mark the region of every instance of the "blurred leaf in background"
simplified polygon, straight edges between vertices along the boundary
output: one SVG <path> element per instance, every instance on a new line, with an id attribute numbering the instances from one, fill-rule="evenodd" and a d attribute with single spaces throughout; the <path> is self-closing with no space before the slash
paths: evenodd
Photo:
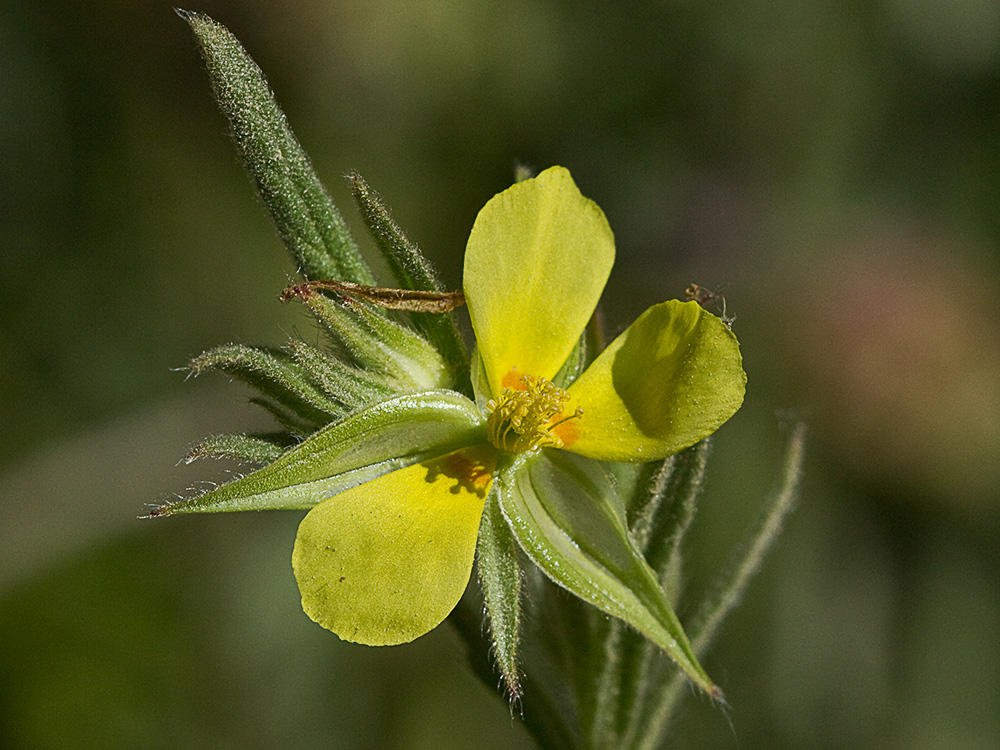
<path id="1" fill-rule="evenodd" d="M 679 296 L 692 280 L 724 293 L 741 340 L 751 384 L 745 408 L 719 438 L 696 536 L 689 586 L 708 579 L 758 510 L 721 499 L 765 496 L 781 442 L 779 409 L 808 409 L 813 440 L 801 505 L 773 558 L 707 659 L 732 704 L 736 737 L 743 747 L 989 748 L 1000 734 L 999 413 L 998 252 L 1000 237 L 1000 9 L 984 0 L 894 0 L 861 6 L 819 1 L 680 3 L 353 1 L 274 4 L 208 0 L 197 8 L 229 26 L 264 69 L 318 171 L 354 226 L 344 171 L 355 168 L 383 195 L 453 288 L 458 285 L 461 251 L 478 207 L 510 182 L 515 163 L 567 165 L 617 229 L 618 260 L 604 305 L 613 334 L 654 300 Z M 254 746 L 415 747 L 528 747 L 500 704 L 467 675 L 453 635 L 443 628 L 411 648 L 376 652 L 339 643 L 301 616 L 286 553 L 297 518 L 264 514 L 152 527 L 137 520 L 147 503 L 183 489 L 197 474 L 170 466 L 209 430 L 253 428 L 238 396 L 172 370 L 222 340 L 280 342 L 303 322 L 276 298 L 292 271 L 225 135 L 187 29 L 166 3 L 12 2 L 0 20 L 1 376 L 5 422 L 0 473 L 0 745 L 14 747 Z M 691 701 L 677 738 L 680 747 L 731 746 L 733 736 L 720 714 Z"/>

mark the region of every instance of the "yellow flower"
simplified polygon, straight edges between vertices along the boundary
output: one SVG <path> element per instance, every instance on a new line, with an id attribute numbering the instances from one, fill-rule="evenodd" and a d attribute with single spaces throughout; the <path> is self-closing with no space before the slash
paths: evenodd
<path id="1" fill-rule="evenodd" d="M 667 301 L 649 308 L 576 378 L 560 376 L 598 302 L 614 262 L 614 239 L 601 208 L 581 195 L 567 170 L 556 166 L 493 197 L 478 215 L 466 250 L 463 285 L 477 345 L 472 369 L 476 406 L 454 392 L 443 398 L 470 423 L 462 445 L 354 486 L 316 504 L 301 523 L 292 560 L 307 615 L 346 640 L 373 645 L 407 643 L 437 626 L 454 609 L 470 578 L 483 510 L 499 467 L 527 467 L 532 456 L 559 449 L 604 462 L 646 462 L 670 456 L 717 430 L 742 404 L 745 382 L 737 340 L 723 323 L 694 302 Z"/>

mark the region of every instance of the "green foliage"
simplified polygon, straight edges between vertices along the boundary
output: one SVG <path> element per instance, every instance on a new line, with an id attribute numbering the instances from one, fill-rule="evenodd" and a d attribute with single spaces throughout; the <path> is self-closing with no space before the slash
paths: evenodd
<path id="1" fill-rule="evenodd" d="M 162 516 L 178 513 L 301 508 L 310 508 L 328 497 L 394 470 L 481 440 L 483 433 L 482 416 L 465 398 L 451 392 L 443 391 L 415 396 L 405 395 L 381 402 L 375 406 L 329 425 L 254 473 L 199 495 L 157 508 L 151 515 Z"/>
<path id="2" fill-rule="evenodd" d="M 500 506 L 518 541 L 529 558 L 555 582 L 591 604 L 631 625 L 665 651 L 708 695 L 717 696 L 720 692 L 697 662 L 682 628 L 653 572 L 632 541 L 625 522 L 624 506 L 609 475 L 600 463 L 574 456 L 553 453 L 526 459 L 527 467 L 513 465 L 498 473 Z"/>
<path id="3" fill-rule="evenodd" d="M 236 434 L 223 434 L 209 437 L 201 441 L 190 450 L 185 458 L 185 463 L 190 463 L 199 458 L 232 458 L 251 463 L 265 464 L 276 460 L 288 446 L 283 444 L 280 439 L 269 439 L 263 436 Z"/>
<path id="4" fill-rule="evenodd" d="M 348 176 L 351 182 L 352 190 L 362 218 L 388 265 L 396 285 L 403 288 L 445 292 L 434 271 L 416 246 L 396 223 L 383 200 L 357 172 L 351 172 Z M 468 353 L 460 332 L 453 316 L 430 313 L 410 313 L 414 326 L 432 341 L 438 344 L 443 359 L 455 373 L 454 382 L 464 382 L 468 366 Z"/>
<path id="5" fill-rule="evenodd" d="M 648 639 L 619 620 L 609 619 L 541 576 L 527 576 L 527 609 L 521 649 L 526 668 L 523 680 L 523 719 L 541 747 L 600 748 L 607 750 L 650 750 L 664 746 L 680 699 L 690 691 L 685 678 L 674 663 Z M 693 599 L 698 613 L 686 626 L 694 655 L 703 657 L 725 618 L 742 596 L 795 502 L 802 466 L 805 432 L 801 423 L 790 434 L 778 487 L 743 546 L 706 596 L 688 591 L 684 599 Z M 640 472 L 633 486 L 637 506 L 648 512 L 633 515 L 628 533 L 637 544 L 650 528 L 649 515 L 656 517 L 655 526 L 666 529 L 671 553 L 657 557 L 654 569 L 661 578 L 680 565 L 684 532 L 689 527 L 703 486 L 708 446 L 702 442 L 663 462 L 655 472 Z M 452 618 L 465 639 L 476 647 L 475 634 L 469 629 L 471 601 Z M 488 683 L 491 679 L 480 667 L 477 671 Z M 647 509 L 655 505 L 660 509 L 650 514 Z"/>
<path id="6" fill-rule="evenodd" d="M 283 240 L 307 278 L 336 278 L 371 285 L 375 279 L 359 251 L 345 223 L 313 169 L 309 160 L 291 130 L 262 72 L 231 33 L 206 15 L 178 9 L 178 14 L 191 25 L 204 57 L 216 100 L 229 123 L 232 136 Z"/>
<path id="7" fill-rule="evenodd" d="M 789 455 L 785 490 L 745 555 L 704 604 L 691 639 L 673 609 L 681 590 L 682 542 L 694 516 L 707 458 L 707 438 L 740 407 L 746 380 L 736 337 L 722 321 L 692 301 L 655 304 L 602 352 L 593 352 L 584 332 L 615 260 L 614 239 L 601 208 L 581 194 L 567 170 L 555 166 L 496 195 L 479 214 L 469 240 L 462 283 L 478 345 L 471 359 L 451 313 L 397 312 L 328 291 L 345 288 L 320 279 L 374 286 L 378 284 L 290 129 L 259 69 L 229 32 L 205 16 L 178 10 L 198 37 L 220 107 L 279 232 L 306 278 L 282 296 L 303 302 L 329 337 L 323 348 L 293 339 L 283 350 L 228 344 L 193 359 L 191 371 L 219 370 L 248 382 L 286 431 L 270 435 L 209 437 L 188 455 L 237 456 L 266 466 L 214 489 L 155 509 L 150 515 L 287 508 L 309 509 L 297 536 L 292 563 L 307 615 L 344 639 L 376 646 L 408 642 L 433 629 L 454 610 L 476 561 L 490 639 L 476 636 L 464 604 L 455 617 L 482 676 L 491 657 L 509 698 L 524 696 L 526 723 L 541 741 L 568 747 L 651 747 L 661 740 L 685 678 L 716 700 L 723 695 L 698 661 L 722 619 L 738 599 L 791 505 L 801 452 L 801 434 Z M 382 199 L 356 174 L 350 175 L 355 200 L 393 281 L 400 289 L 438 294 L 444 291 L 429 264 L 392 218 Z"/>
<path id="8" fill-rule="evenodd" d="M 344 405 L 322 390 L 316 380 L 300 367 L 291 354 L 277 350 L 236 344 L 228 344 L 207 351 L 192 360 L 188 368 L 196 375 L 208 370 L 218 370 L 239 378 L 258 390 L 278 407 L 284 407 L 305 423 L 318 426 L 328 423 L 344 413 Z"/>
<path id="9" fill-rule="evenodd" d="M 498 504 L 499 483 L 495 483 L 485 505 L 480 527 L 477 551 L 477 568 L 491 639 L 490 647 L 497 667 L 502 676 L 507 693 L 512 700 L 520 695 L 520 643 L 522 616 L 522 572 L 519 560 L 519 548 Z"/>

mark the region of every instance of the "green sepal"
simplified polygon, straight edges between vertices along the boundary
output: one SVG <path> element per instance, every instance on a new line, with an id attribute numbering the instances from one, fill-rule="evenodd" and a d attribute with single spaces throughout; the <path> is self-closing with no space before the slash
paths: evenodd
<path id="1" fill-rule="evenodd" d="M 361 301 L 350 301 L 349 303 L 382 346 L 386 356 L 391 375 L 398 381 L 419 389 L 448 388 L 453 384 L 450 369 L 444 361 L 439 351 L 426 339 L 411 328 L 402 325 L 378 313 L 379 308 Z"/>
<path id="2" fill-rule="evenodd" d="M 351 181 L 352 191 L 362 217 L 396 282 L 400 288 L 438 292 L 446 291 L 417 245 L 408 238 L 396 223 L 380 195 L 356 172 L 350 172 L 347 177 Z M 467 366 L 468 353 L 453 313 L 410 313 L 409 318 L 413 324 L 438 350 L 451 369 L 460 370 Z"/>
<path id="3" fill-rule="evenodd" d="M 322 389 L 347 407 L 348 412 L 361 407 L 365 407 L 399 394 L 385 380 L 349 364 L 323 350 L 293 338 L 288 341 L 288 349 L 295 361 L 315 379 Z"/>
<path id="4" fill-rule="evenodd" d="M 451 385 L 452 376 L 437 350 L 416 332 L 390 320 L 375 308 L 360 302 L 338 301 L 322 293 L 304 286 L 293 287 L 295 295 L 304 302 L 317 319 L 332 335 L 334 345 L 357 364 L 359 368 L 388 379 L 397 392 L 443 388 Z"/>
<path id="5" fill-rule="evenodd" d="M 477 569 L 490 631 L 492 651 L 496 664 L 502 674 L 508 696 L 513 699 L 520 695 L 519 673 L 522 573 L 518 558 L 518 546 L 498 506 L 497 491 L 495 485 L 486 500 L 480 525 L 477 549 Z"/>
<path id="6" fill-rule="evenodd" d="M 521 648 L 524 663 L 531 666 L 525 671 L 522 683 L 526 698 L 523 714 L 525 723 L 542 748 L 577 748 L 588 747 L 582 742 L 580 693 L 589 673 L 587 661 L 592 639 L 591 614 L 607 617 L 586 602 L 557 585 L 535 565 L 525 567 L 525 614 Z"/>
<path id="7" fill-rule="evenodd" d="M 474 404 L 459 394 L 449 391 L 433 391 L 396 397 L 350 416 L 317 432 L 267 466 L 203 494 L 157 508 L 151 515 L 160 516 L 184 512 L 215 512 L 251 510 L 309 508 L 345 490 L 399 468 L 466 446 L 485 442 L 484 419 Z"/>
<path id="8" fill-rule="evenodd" d="M 659 576 L 662 585 L 672 603 L 677 604 L 681 586 L 681 544 L 694 517 L 699 493 L 703 485 L 712 438 L 706 438 L 691 447 L 662 461 L 645 465 L 636 494 L 629 513 L 631 534 L 636 545 Z M 624 746 L 634 746 L 632 738 L 643 727 L 649 702 L 665 681 L 663 660 L 651 642 L 632 631 L 626 631 L 619 627 L 610 636 L 618 641 L 616 658 L 607 662 L 602 678 L 617 682 L 618 688 L 614 722 L 619 742 Z"/>
<path id="9" fill-rule="evenodd" d="M 652 569 L 632 543 L 627 528 L 624 505 L 611 478 L 600 463 L 553 450 L 536 457 L 517 457 L 498 467 L 496 478 L 500 507 L 522 549 L 552 580 L 610 615 L 627 622 L 665 651 L 696 685 L 712 697 L 722 695 L 699 664 L 687 638 Z"/>
<path id="10" fill-rule="evenodd" d="M 698 496 L 703 486 L 712 441 L 709 437 L 670 458 L 656 477 L 650 490 L 650 502 L 632 526 L 633 535 L 653 569 L 659 574 L 661 583 L 672 598 L 679 596 L 682 560 L 681 544 L 695 516 Z"/>
<path id="11" fill-rule="evenodd" d="M 191 26 L 203 55 L 218 105 L 228 120 L 233 138 L 283 241 L 307 278 L 317 279 L 332 278 L 370 285 L 375 281 L 346 225 L 293 133 L 263 74 L 232 33 L 206 15 L 178 9 L 177 13 Z"/>
<path id="12" fill-rule="evenodd" d="M 190 450 L 183 461 L 189 464 L 200 458 L 233 458 L 254 463 L 267 464 L 276 459 L 290 447 L 283 440 L 243 434 L 223 434 L 209 437 L 201 441 Z"/>
<path id="13" fill-rule="evenodd" d="M 470 366 L 470 379 L 475 401 L 483 411 L 488 411 L 488 404 L 492 397 L 490 386 L 487 379 L 483 361 L 479 353 L 478 347 L 474 347 L 471 357 Z"/>
<path id="14" fill-rule="evenodd" d="M 799 421 L 792 429 L 785 449 L 781 478 L 778 487 L 766 504 L 756 526 L 738 549 L 738 554 L 720 575 L 703 598 L 691 622 L 692 645 L 697 653 L 704 654 L 714 639 L 727 616 L 742 598 L 764 559 L 776 541 L 783 525 L 796 504 L 804 457 L 806 426 Z M 623 747 L 653 748 L 661 746 L 671 718 L 685 692 L 682 682 L 676 679 L 651 681 L 646 707 L 640 715 L 636 712 Z"/>
<path id="15" fill-rule="evenodd" d="M 279 350 L 232 343 L 220 346 L 204 352 L 189 363 L 189 369 L 196 375 L 210 369 L 218 370 L 239 378 L 307 422 L 317 425 L 326 425 L 346 412 L 344 405 L 326 393 L 299 367 L 290 354 Z"/>
<path id="16" fill-rule="evenodd" d="M 580 712 L 583 735 L 588 738 L 588 747 L 599 748 L 615 748 L 618 728 L 618 713 L 621 703 L 621 671 L 624 654 L 624 636 L 631 635 L 653 648 L 652 643 L 625 625 L 621 620 L 606 617 L 592 609 L 588 614 L 592 632 L 590 648 L 586 652 L 587 679 L 578 687 L 581 708 Z"/>
<path id="17" fill-rule="evenodd" d="M 329 420 L 325 423 L 316 424 L 316 422 L 303 419 L 288 409 L 266 397 L 254 396 L 249 399 L 250 403 L 260 407 L 271 415 L 280 426 L 284 428 L 284 434 L 294 439 L 302 439 L 312 433 L 318 428 L 335 420 Z"/>

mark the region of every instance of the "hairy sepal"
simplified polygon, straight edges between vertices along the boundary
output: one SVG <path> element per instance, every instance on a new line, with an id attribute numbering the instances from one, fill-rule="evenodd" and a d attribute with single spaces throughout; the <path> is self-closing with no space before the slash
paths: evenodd
<path id="1" fill-rule="evenodd" d="M 465 446 L 483 442 L 485 437 L 482 414 L 474 404 L 459 394 L 449 391 L 432 391 L 396 397 L 352 415 L 321 430 L 265 467 L 203 494 L 155 509 L 151 515 L 159 516 L 185 512 L 213 512 L 276 509 L 309 508 L 345 490 L 394 470 Z"/>
<path id="2" fill-rule="evenodd" d="M 624 505 L 613 482 L 600 463 L 564 453 L 551 452 L 535 456 L 517 457 L 498 467 L 496 483 L 500 507 L 518 543 L 533 562 L 556 583 L 605 612 L 628 623 L 666 652 L 699 688 L 714 698 L 722 694 L 701 667 L 656 575 L 632 542 L 627 529 Z"/>
<path id="3" fill-rule="evenodd" d="M 520 695 L 519 672 L 522 574 L 518 558 L 518 546 L 499 508 L 495 485 L 487 498 L 480 525 L 477 553 L 477 568 L 485 606 L 495 663 L 502 675 L 508 696 L 513 700 Z"/>
<path id="4" fill-rule="evenodd" d="M 177 13 L 191 26 L 203 55 L 218 105 L 228 121 L 233 138 L 282 239 L 307 278 L 336 278 L 370 285 L 375 281 L 345 223 L 292 131 L 262 72 L 232 33 L 207 15 L 177 9 Z"/>

